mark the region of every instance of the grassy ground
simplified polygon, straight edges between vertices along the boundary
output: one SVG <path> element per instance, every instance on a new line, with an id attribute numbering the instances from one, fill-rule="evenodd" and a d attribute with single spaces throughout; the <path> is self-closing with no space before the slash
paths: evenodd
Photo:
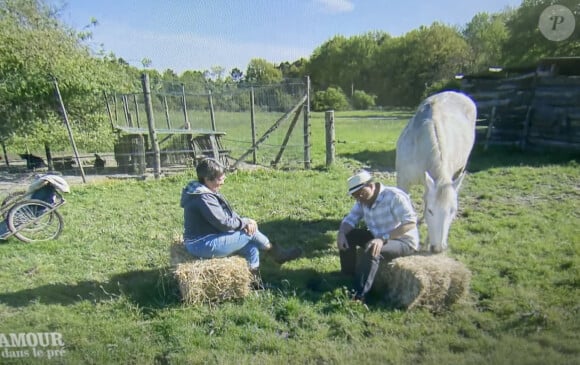
<path id="1" fill-rule="evenodd" d="M 407 312 L 391 308 L 379 296 L 371 297 L 368 308 L 350 302 L 346 290 L 351 283 L 336 274 L 340 266 L 334 240 L 339 223 L 353 202 L 345 195 L 346 178 L 361 165 L 382 172 L 394 171 L 394 145 L 408 114 L 383 113 L 388 119 L 360 119 L 358 114 L 341 113 L 336 118 L 337 162 L 332 168 L 324 167 L 324 120 L 321 114 L 313 115 L 313 169 L 309 171 L 240 171 L 229 175 L 223 192 L 242 215 L 254 217 L 268 236 L 284 245 L 299 245 L 306 250 L 306 257 L 279 267 L 264 258 L 262 275 L 272 288 L 252 294 L 247 300 L 214 306 L 185 306 L 180 303 L 176 285 L 169 271 L 169 248 L 173 235 L 181 232 L 182 214 L 178 204 L 181 187 L 194 176 L 190 173 L 157 181 L 104 182 L 74 187 L 62 211 L 66 226 L 60 239 L 42 244 L 24 244 L 12 239 L 0 246 L 0 363 L 130 364 L 285 363 L 308 364 L 578 364 L 580 360 L 580 225 L 580 171 L 578 154 L 554 152 L 522 152 L 508 148 L 475 149 L 460 196 L 460 213 L 451 230 L 449 255 L 464 263 L 473 272 L 471 299 L 437 315 L 421 309 Z M 56 332 L 62 334 L 65 353 L 47 355 L 47 350 L 57 350 L 61 347 L 7 347 L 2 334 Z M 393 174 L 381 173 L 381 182 L 394 185 Z M 413 191 L 413 197 L 420 211 L 420 190 Z"/>

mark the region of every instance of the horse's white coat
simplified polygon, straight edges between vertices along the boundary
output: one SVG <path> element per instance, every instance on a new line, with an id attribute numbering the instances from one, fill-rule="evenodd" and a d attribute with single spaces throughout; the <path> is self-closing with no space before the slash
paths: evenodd
<path id="1" fill-rule="evenodd" d="M 475 141 L 476 106 L 470 98 L 461 93 L 448 91 L 430 96 L 420 104 L 415 115 L 410 120 L 397 141 L 396 160 L 397 186 L 408 193 L 411 185 L 423 183 L 425 187 L 424 199 L 424 216 L 427 224 L 429 245 L 432 251 L 439 252 L 447 248 L 447 238 L 450 225 L 457 211 L 457 194 L 464 176 L 464 170 Z"/>

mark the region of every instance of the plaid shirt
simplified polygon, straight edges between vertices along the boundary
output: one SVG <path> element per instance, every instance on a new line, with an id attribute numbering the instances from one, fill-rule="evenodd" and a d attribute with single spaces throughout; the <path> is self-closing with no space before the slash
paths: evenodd
<path id="1" fill-rule="evenodd" d="M 359 222 L 363 219 L 368 229 L 372 233 L 375 238 L 386 238 L 388 234 L 402 224 L 407 223 L 417 223 L 417 216 L 413 208 L 410 197 L 403 191 L 394 187 L 387 187 L 380 183 L 380 191 L 373 205 L 369 207 L 357 201 L 349 213 L 342 221 L 355 228 Z M 407 243 L 415 250 L 419 250 L 419 235 L 417 226 L 397 239 L 401 240 Z"/>

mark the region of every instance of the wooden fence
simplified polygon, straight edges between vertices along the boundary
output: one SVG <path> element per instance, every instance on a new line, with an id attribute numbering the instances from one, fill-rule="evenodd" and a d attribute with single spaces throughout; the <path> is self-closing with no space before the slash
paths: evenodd
<path id="1" fill-rule="evenodd" d="M 542 75 L 538 71 L 513 77 L 505 78 L 464 77 L 462 81 L 462 91 L 474 99 L 478 108 L 478 125 L 477 142 L 486 144 L 510 144 L 519 145 L 522 149 L 533 146 L 556 146 L 575 149 L 580 149 L 580 76 L 552 75 Z"/>
<path id="2" fill-rule="evenodd" d="M 160 175 L 163 168 L 178 165 L 188 166 L 205 157 L 212 157 L 218 159 L 226 166 L 233 169 L 246 162 L 257 164 L 257 150 L 265 145 L 265 141 L 274 136 L 281 125 L 288 120 L 292 120 L 281 144 L 277 153 L 270 161 L 270 166 L 280 166 L 282 156 L 289 146 L 289 141 L 302 112 L 303 115 L 303 163 L 305 168 L 310 168 L 309 78 L 299 82 L 268 85 L 259 90 L 260 100 L 256 100 L 254 87 L 231 91 L 221 94 L 208 92 L 207 96 L 208 104 L 195 104 L 192 109 L 188 104 L 187 99 L 195 101 L 200 95 L 188 94 L 182 84 L 181 95 L 152 93 L 148 74 L 142 74 L 143 93 L 116 96 L 104 94 L 108 114 L 112 128 L 118 135 L 114 153 L 119 172 L 134 174 L 143 174 L 147 167 L 151 167 L 156 177 Z M 204 119 L 208 108 L 212 129 L 200 128 L 193 128 L 188 114 L 193 113 L 196 117 Z M 258 137 L 256 110 L 261 109 L 260 117 L 262 124 L 272 123 L 259 139 Z M 184 119 L 176 123 L 170 121 L 170 113 L 175 118 L 177 107 Z M 229 128 L 251 136 L 251 141 L 247 141 L 248 136 L 242 137 L 231 134 Z M 218 132 L 216 122 L 218 112 L 226 119 L 220 120 L 221 126 Z M 117 100 L 121 101 L 123 113 L 117 111 Z M 248 128 L 243 127 L 242 120 L 247 118 L 250 122 Z M 164 116 L 165 122 L 156 121 L 155 115 Z M 221 111 L 214 108 L 214 100 L 221 106 Z M 179 98 L 179 102 L 168 102 L 169 98 Z M 249 103 L 247 112 L 239 109 Z M 143 114 L 147 115 L 145 122 L 140 119 Z M 196 125 L 200 124 L 198 119 Z"/>

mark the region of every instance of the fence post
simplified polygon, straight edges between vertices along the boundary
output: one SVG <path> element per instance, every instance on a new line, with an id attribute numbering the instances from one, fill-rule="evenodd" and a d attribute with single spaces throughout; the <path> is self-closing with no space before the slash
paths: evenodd
<path id="1" fill-rule="evenodd" d="M 125 119 L 127 123 L 128 127 L 133 127 L 132 119 L 129 110 L 127 95 L 122 95 L 123 111 L 124 111 Z"/>
<path id="2" fill-rule="evenodd" d="M 115 126 L 114 124 L 110 106 L 109 101 L 107 96 L 106 91 L 103 90 L 104 100 L 105 98 L 106 107 L 109 119 L 111 126 L 113 132 L 115 132 Z"/>
<path id="3" fill-rule="evenodd" d="M 326 166 L 328 167 L 334 163 L 335 155 L 335 139 L 334 116 L 334 110 L 329 110 L 331 111 L 326 111 L 325 116 L 326 143 Z"/>
<path id="4" fill-rule="evenodd" d="M 191 126 L 188 118 L 186 102 L 185 88 L 185 84 L 181 84 L 182 92 L 182 104 L 183 108 L 184 118 L 185 129 L 190 130 L 191 128 Z"/>
<path id="5" fill-rule="evenodd" d="M 151 95 L 150 85 L 149 80 L 149 75 L 143 72 L 142 77 L 142 83 L 144 96 L 145 106 L 146 113 L 148 122 L 150 140 L 152 147 L 154 155 L 154 177 L 159 180 L 160 174 L 160 153 L 155 128 L 155 124 L 152 104 Z"/>
<path id="6" fill-rule="evenodd" d="M 256 136 L 255 115 L 255 98 L 254 89 L 255 88 L 251 87 L 250 92 L 250 103 L 251 125 L 251 131 L 252 141 L 253 153 L 252 151 L 253 163 L 254 165 L 257 164 L 257 157 L 256 140 Z"/>
<path id="7" fill-rule="evenodd" d="M 140 128 L 140 117 L 138 108 L 138 104 L 136 94 L 134 94 L 133 97 L 134 105 L 135 109 L 136 121 L 137 127 Z"/>
<path id="8" fill-rule="evenodd" d="M 166 120 L 168 129 L 170 129 L 171 131 L 172 128 L 170 120 L 168 105 L 167 101 L 167 97 L 165 96 L 163 97 L 164 103 L 164 107 Z"/>
<path id="9" fill-rule="evenodd" d="M 304 165 L 305 169 L 310 169 L 311 165 L 310 144 L 310 80 L 309 76 L 306 76 L 306 99 L 303 106 L 304 110 L 303 109 L 304 121 Z"/>
<path id="10" fill-rule="evenodd" d="M 77 147 L 74 139 L 72 130 L 69 122 L 67 113 L 62 98 L 58 84 L 57 78 L 53 78 L 56 94 L 62 114 L 63 119 L 68 133 L 72 148 L 76 158 L 77 165 L 79 166 L 83 182 L 86 183 L 86 179 L 82 163 L 80 159 Z"/>
<path id="11" fill-rule="evenodd" d="M 0 145 L 1 145 L 4 157 L 5 164 L 8 169 L 10 166 L 9 162 L 6 148 L 4 140 L 2 140 L 4 139 L 0 140 Z"/>
<path id="12" fill-rule="evenodd" d="M 211 123 L 212 131 L 216 131 L 216 124 L 214 110 L 212 96 L 211 90 L 208 90 L 208 98 L 210 113 Z"/>
<path id="13" fill-rule="evenodd" d="M 119 118 L 118 114 L 117 105 L 118 102 L 116 93 L 114 93 L 113 96 L 114 114 L 115 125 L 119 125 Z"/>

